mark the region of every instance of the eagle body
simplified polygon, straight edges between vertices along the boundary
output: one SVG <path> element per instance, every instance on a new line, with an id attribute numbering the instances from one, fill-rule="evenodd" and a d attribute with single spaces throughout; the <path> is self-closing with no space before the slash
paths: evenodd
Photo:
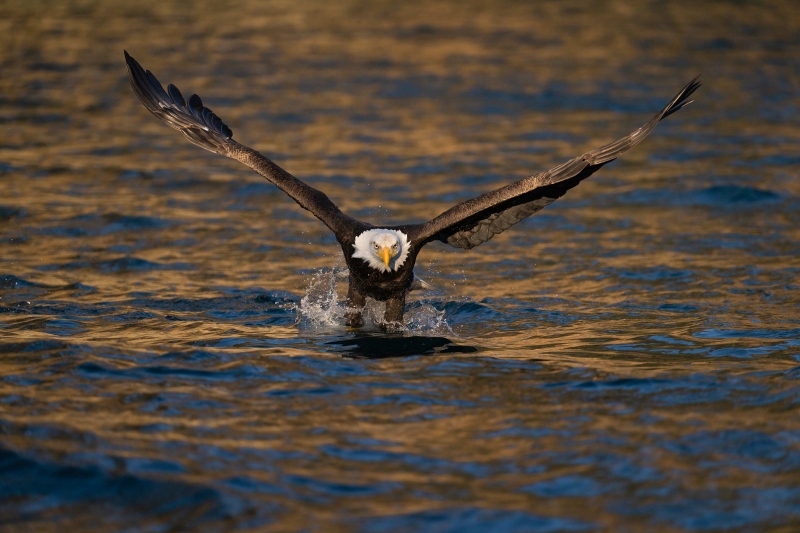
<path id="1" fill-rule="evenodd" d="M 150 71 L 146 71 L 125 51 L 130 83 L 137 97 L 150 112 L 170 127 L 179 131 L 191 142 L 207 150 L 239 161 L 255 171 L 282 190 L 301 207 L 309 211 L 332 231 L 340 245 L 349 271 L 346 322 L 351 328 L 363 325 L 362 310 L 368 297 L 386 303 L 384 326 L 388 328 L 402 327 L 405 299 L 415 281 L 413 269 L 420 251 L 428 242 L 439 241 L 456 248 L 471 249 L 487 241 L 550 204 L 603 166 L 643 140 L 661 120 L 693 102 L 689 98 L 701 84 L 698 77 L 689 82 L 665 107 L 641 127 L 618 140 L 585 153 L 547 171 L 534 174 L 456 205 L 425 223 L 380 228 L 346 215 L 322 192 L 301 181 L 260 153 L 234 140 L 232 130 L 194 94 L 187 101 L 172 83 L 165 90 Z"/>
<path id="2" fill-rule="evenodd" d="M 349 282 L 351 287 L 359 293 L 367 297 L 380 301 L 386 301 L 409 291 L 414 279 L 414 258 L 396 271 L 390 272 L 379 272 L 371 268 L 359 259 L 351 259 L 347 264 L 349 271 Z"/>
<path id="3" fill-rule="evenodd" d="M 349 270 L 346 320 L 347 326 L 360 327 L 363 323 L 361 316 L 361 310 L 366 303 L 366 297 L 386 303 L 386 311 L 384 315 L 384 328 L 399 327 L 402 323 L 406 294 L 410 291 L 415 278 L 413 269 L 420 249 L 408 240 L 408 226 L 398 228 L 371 228 L 365 229 L 351 239 L 343 239 L 339 241 Z M 385 268 L 378 268 L 368 260 L 358 256 L 359 252 L 370 253 L 369 249 L 360 250 L 359 245 L 369 246 L 369 237 L 373 234 L 377 235 L 384 234 L 392 235 L 399 233 L 403 236 L 400 242 L 404 245 L 394 256 L 403 260 L 395 266 L 387 264 Z M 377 263 L 381 263 L 376 255 Z"/>
<path id="4" fill-rule="evenodd" d="M 354 257 L 352 252 L 346 252 L 345 257 L 350 276 L 350 284 L 366 296 L 380 301 L 384 301 L 398 294 L 398 291 L 407 291 L 413 282 L 414 276 L 413 270 L 417 254 L 412 247 L 403 265 L 392 271 L 380 271 L 372 267 L 362 259 Z"/>

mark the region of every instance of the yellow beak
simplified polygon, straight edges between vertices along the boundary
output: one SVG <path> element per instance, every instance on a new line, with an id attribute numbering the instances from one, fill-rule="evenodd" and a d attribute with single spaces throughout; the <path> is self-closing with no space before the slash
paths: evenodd
<path id="1" fill-rule="evenodd" d="M 389 263 L 392 256 L 390 247 L 386 246 L 388 247 L 383 247 L 381 250 L 381 258 L 382 258 L 385 265 L 386 265 L 387 269 L 389 268 Z"/>

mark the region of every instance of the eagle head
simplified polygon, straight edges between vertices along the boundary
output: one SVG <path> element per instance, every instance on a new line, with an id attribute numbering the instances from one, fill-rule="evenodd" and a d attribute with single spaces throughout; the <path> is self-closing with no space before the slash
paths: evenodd
<path id="1" fill-rule="evenodd" d="M 409 243 L 406 234 L 398 230 L 382 229 L 372 229 L 364 232 L 356 237 L 354 245 L 355 250 L 353 257 L 362 259 L 371 267 L 383 272 L 395 271 L 403 265 L 409 252 Z"/>

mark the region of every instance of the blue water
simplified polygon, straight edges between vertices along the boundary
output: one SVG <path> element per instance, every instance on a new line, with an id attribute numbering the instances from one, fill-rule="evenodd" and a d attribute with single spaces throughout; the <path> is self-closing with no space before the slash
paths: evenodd
<path id="1" fill-rule="evenodd" d="M 627 4 L 590 8 L 584 3 L 288 4 L 252 2 L 136 5 L 113 1 L 94 6 L 68 2 L 5 6 L 0 22 L 0 416 L 0 531 L 357 531 L 374 532 L 681 531 L 791 531 L 800 528 L 800 182 L 796 168 L 800 151 L 800 9 L 790 2 Z M 425 221 L 460 201 L 553 165 L 633 131 L 699 71 L 705 76 L 696 102 L 661 124 L 645 142 L 531 219 L 468 253 L 432 244 L 420 255 L 416 273 L 435 288 L 409 297 L 406 330 L 388 335 L 373 324 L 381 306 L 371 302 L 363 331 L 343 327 L 344 267 L 338 246 L 324 226 L 247 168 L 194 147 L 147 113 L 127 86 L 122 48 L 187 95 L 196 92 L 233 128 L 234 136 L 326 192 L 346 213 L 375 222 Z"/>

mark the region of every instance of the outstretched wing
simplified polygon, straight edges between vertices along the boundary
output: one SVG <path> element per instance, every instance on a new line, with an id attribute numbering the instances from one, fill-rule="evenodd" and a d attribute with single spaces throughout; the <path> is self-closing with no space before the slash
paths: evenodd
<path id="1" fill-rule="evenodd" d="M 665 108 L 644 125 L 629 135 L 595 150 L 586 153 L 548 171 L 531 176 L 501 188 L 456 205 L 422 226 L 414 237 L 415 241 L 421 243 L 439 240 L 458 248 L 469 249 L 479 245 L 550 204 L 609 162 L 643 140 L 652 130 L 658 122 L 692 102 L 688 98 L 701 84 L 698 76 L 685 86 Z"/>
<path id="2" fill-rule="evenodd" d="M 137 61 L 125 52 L 131 86 L 140 100 L 149 111 L 169 126 L 180 131 L 193 143 L 205 149 L 237 160 L 250 167 L 286 193 L 302 207 L 312 213 L 336 234 L 337 238 L 352 232 L 352 228 L 361 224 L 343 213 L 338 208 L 325 194 L 299 180 L 258 152 L 233 140 L 232 131 L 219 117 L 203 104 L 199 96 L 195 94 L 186 101 L 176 86 L 169 84 L 166 92 L 151 71 L 145 71 Z"/>

